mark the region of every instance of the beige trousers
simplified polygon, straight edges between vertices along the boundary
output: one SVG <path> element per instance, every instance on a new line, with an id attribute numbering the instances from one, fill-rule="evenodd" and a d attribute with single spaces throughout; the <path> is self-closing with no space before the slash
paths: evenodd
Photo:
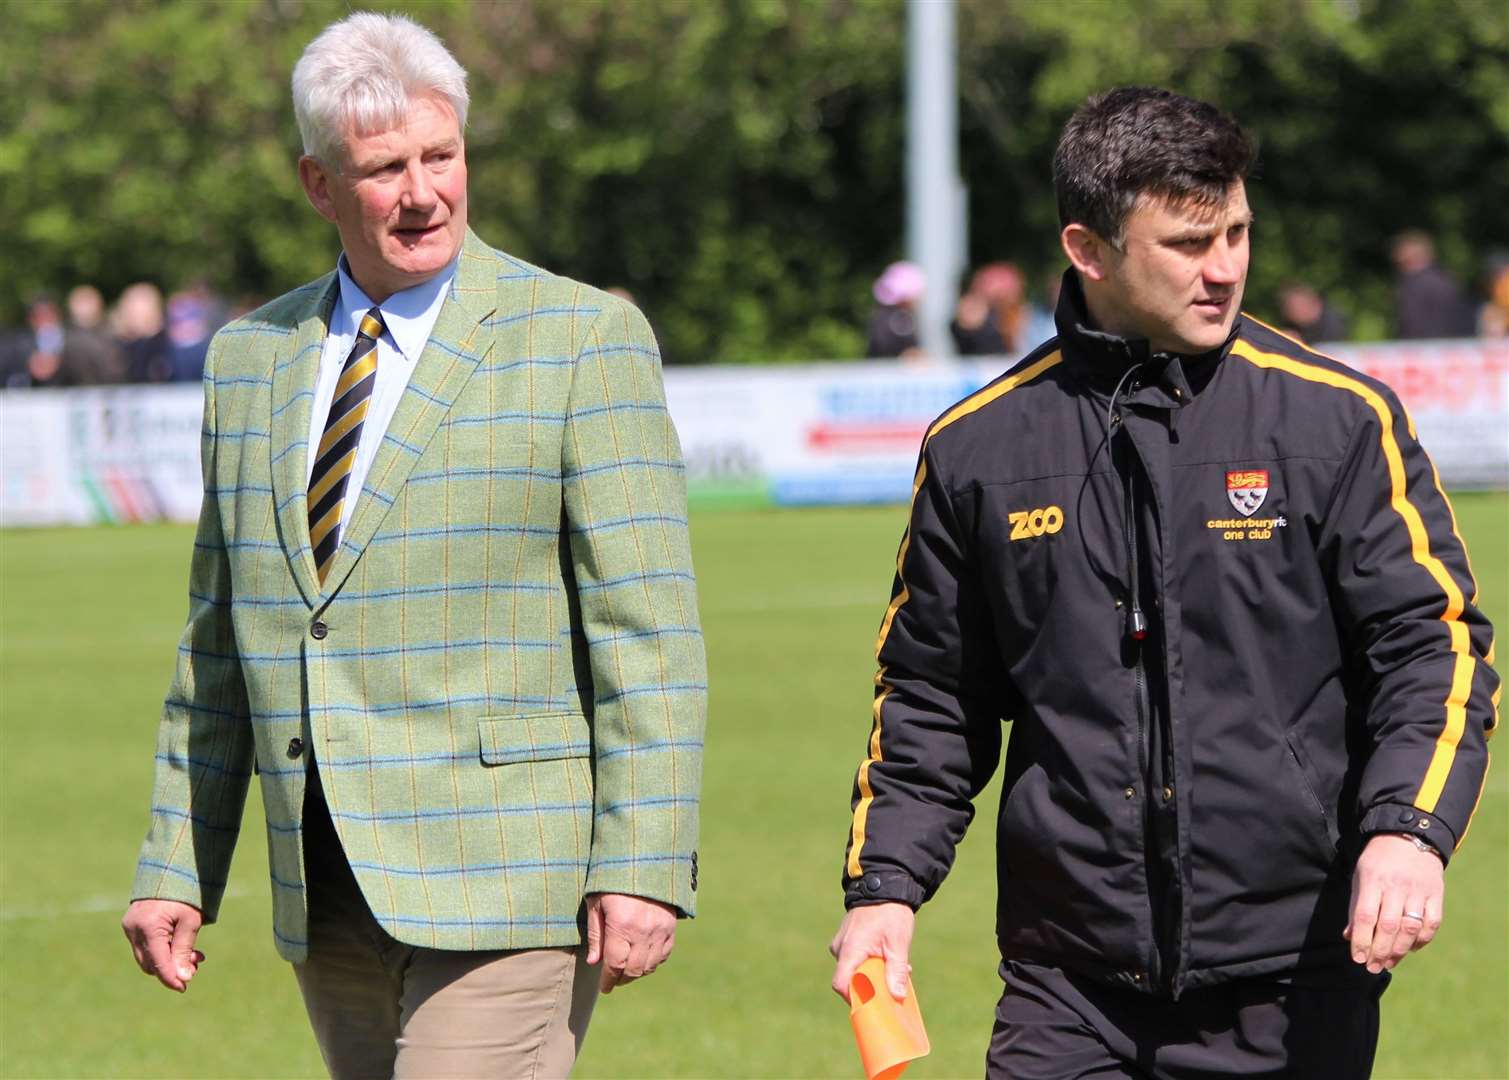
<path id="1" fill-rule="evenodd" d="M 582 1043 L 598 990 L 597 970 L 585 965 L 585 947 L 479 952 L 426 949 L 398 943 L 380 927 L 361 896 L 314 781 L 304 812 L 306 876 L 309 891 L 310 949 L 307 961 L 293 966 L 327 1069 L 335 1079 L 488 1077 L 497 1080 L 553 1080 L 569 1074 Z"/>

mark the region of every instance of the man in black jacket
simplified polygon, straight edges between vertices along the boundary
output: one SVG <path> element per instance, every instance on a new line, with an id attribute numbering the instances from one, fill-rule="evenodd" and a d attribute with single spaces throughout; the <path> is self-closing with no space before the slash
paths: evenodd
<path id="1" fill-rule="evenodd" d="M 1402 409 L 1389 389 L 1239 313 L 1252 217 L 1244 190 L 1255 147 L 1236 122 L 1212 106 L 1159 90 L 1127 87 L 1089 100 L 1067 124 L 1053 164 L 1068 271 L 1056 317 L 1059 336 L 933 422 L 923 444 L 891 601 L 880 627 L 872 733 L 856 781 L 844 880 L 847 914 L 832 944 L 838 993 L 865 956 L 884 955 L 893 995 L 903 990 L 916 909 L 937 890 L 1000 754 L 1001 720 L 1013 720 L 998 827 L 998 936 L 1005 984 L 987 1060 L 989 1074 L 1015 1077 L 1244 1075 L 1367 1076 L 1376 1046 L 1379 997 L 1395 964 L 1431 940 L 1442 920 L 1443 868 L 1464 835 L 1480 792 L 1497 704 L 1491 635 L 1447 501 Z"/>

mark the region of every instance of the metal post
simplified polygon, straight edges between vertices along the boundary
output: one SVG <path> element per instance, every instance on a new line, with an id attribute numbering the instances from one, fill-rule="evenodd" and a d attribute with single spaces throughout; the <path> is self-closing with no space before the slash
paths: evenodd
<path id="1" fill-rule="evenodd" d="M 955 0 L 908 0 L 907 185 L 907 257 L 921 266 L 927 276 L 927 291 L 919 316 L 919 336 L 924 349 L 935 358 L 952 358 L 955 350 L 948 328 L 966 260 L 967 204 L 958 166 L 958 146 Z"/>

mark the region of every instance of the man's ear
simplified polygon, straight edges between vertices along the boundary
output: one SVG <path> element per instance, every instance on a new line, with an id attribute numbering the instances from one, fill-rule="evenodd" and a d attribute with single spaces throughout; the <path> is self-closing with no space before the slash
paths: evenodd
<path id="1" fill-rule="evenodd" d="M 1095 232 L 1082 224 L 1072 223 L 1064 227 L 1061 233 L 1061 246 L 1073 266 L 1085 279 L 1098 282 L 1106 278 L 1110 271 L 1109 261 L 1113 253 L 1111 246 Z"/>
<path id="2" fill-rule="evenodd" d="M 336 220 L 335 206 L 330 191 L 330 177 L 326 166 L 317 159 L 309 155 L 302 155 L 299 160 L 299 177 L 308 201 L 319 214 L 332 222 Z"/>

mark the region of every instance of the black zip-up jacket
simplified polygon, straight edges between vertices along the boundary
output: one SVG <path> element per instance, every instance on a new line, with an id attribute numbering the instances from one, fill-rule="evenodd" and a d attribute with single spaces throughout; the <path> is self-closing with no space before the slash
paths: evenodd
<path id="1" fill-rule="evenodd" d="M 1059 335 L 932 423 L 923 445 L 891 602 L 880 627 L 872 735 L 856 781 L 844 880 L 847 906 L 895 900 L 917 907 L 937 890 L 1000 754 L 1002 720 L 1012 721 L 998 825 L 998 935 L 1002 956 L 1063 966 L 1118 984 L 1165 995 L 1238 977 L 1351 978 L 1344 939 L 1352 869 L 1366 839 L 1377 832 L 1411 832 L 1449 859 L 1465 832 L 1481 790 L 1498 699 L 1491 638 L 1449 504 L 1401 406 L 1388 388 L 1242 315 L 1225 346 L 1198 357 L 1151 354 L 1148 345 L 1090 331 L 1076 277 L 1067 275 L 1057 316 Z"/>

